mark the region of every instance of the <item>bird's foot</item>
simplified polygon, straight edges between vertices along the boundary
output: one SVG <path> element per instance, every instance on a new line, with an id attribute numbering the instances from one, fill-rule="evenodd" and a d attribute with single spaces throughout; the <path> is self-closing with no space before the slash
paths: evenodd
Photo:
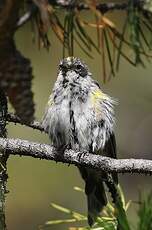
<path id="1" fill-rule="evenodd" d="M 80 161 L 81 157 L 84 157 L 88 152 L 85 150 L 78 153 L 78 158 Z"/>

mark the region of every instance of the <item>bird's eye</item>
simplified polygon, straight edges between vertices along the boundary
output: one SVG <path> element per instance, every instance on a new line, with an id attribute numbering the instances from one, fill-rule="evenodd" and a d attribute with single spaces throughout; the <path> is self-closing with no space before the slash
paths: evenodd
<path id="1" fill-rule="evenodd" d="M 77 65 L 77 69 L 81 69 L 81 65 Z"/>
<path id="2" fill-rule="evenodd" d="M 63 68 L 63 64 L 61 64 L 60 63 L 59 68 Z"/>
<path id="3" fill-rule="evenodd" d="M 68 67 L 66 65 L 62 64 L 60 64 L 59 67 L 62 71 L 67 71 L 68 69 Z"/>

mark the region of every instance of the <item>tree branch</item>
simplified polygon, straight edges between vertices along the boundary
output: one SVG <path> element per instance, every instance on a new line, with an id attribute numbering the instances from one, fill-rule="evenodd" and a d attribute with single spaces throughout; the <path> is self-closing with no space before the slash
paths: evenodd
<path id="1" fill-rule="evenodd" d="M 28 156 L 41 159 L 52 160 L 58 162 L 84 166 L 102 170 L 107 172 L 128 173 L 133 173 L 152 174 L 152 160 L 136 159 L 114 159 L 107 157 L 102 156 L 89 153 L 76 152 L 72 150 L 65 150 L 64 153 L 57 151 L 54 147 L 50 145 L 37 143 L 33 142 L 30 142 L 26 140 L 16 139 L 0 138 L 0 151 L 4 154 L 9 154 L 23 156 Z"/>
<path id="2" fill-rule="evenodd" d="M 21 125 L 24 125 L 31 128 L 36 129 L 40 131 L 44 131 L 43 127 L 41 126 L 40 122 L 36 121 L 34 121 L 30 123 L 26 123 L 20 119 L 17 115 L 10 113 L 8 113 L 6 119 L 8 120 L 6 121 L 12 122 L 16 124 L 17 123 Z"/>
<path id="3" fill-rule="evenodd" d="M 80 11 L 84 10 L 88 10 L 91 8 L 85 3 L 76 3 L 75 5 L 75 1 L 59 0 L 55 0 L 57 1 L 47 1 L 52 5 L 59 7 L 62 7 L 63 9 L 76 8 Z M 100 11 L 100 12 L 104 14 L 110 11 L 117 10 L 124 10 L 128 9 L 128 2 L 119 3 L 117 2 L 110 2 L 106 3 L 101 3 L 96 5 L 96 9 Z M 16 28 L 17 29 L 23 25 L 28 21 L 29 21 L 34 14 L 38 11 L 38 7 L 36 5 L 32 4 L 31 8 L 21 17 L 20 18 L 17 23 Z M 137 7 L 141 8 L 143 5 L 145 1 L 143 0 L 134 0 L 134 6 Z"/>
<path id="4" fill-rule="evenodd" d="M 102 13 L 106 13 L 110 11 L 117 10 L 124 10 L 128 9 L 129 1 L 121 3 L 119 2 L 112 2 L 104 3 L 100 3 L 96 5 L 96 9 L 100 11 Z M 81 3 L 80 4 L 79 3 L 77 7 L 78 9 L 79 10 L 89 10 L 90 8 L 87 4 Z M 136 7 L 140 7 L 144 4 L 144 0 L 133 0 L 134 2 L 134 6 Z"/>
<path id="5" fill-rule="evenodd" d="M 7 172 L 7 164 L 8 154 L 6 153 L 5 155 L 0 152 L 0 229 L 2 230 L 6 230 L 5 213 L 5 199 L 7 188 L 6 190 L 7 177 L 8 179 Z M 6 123 L 7 105 L 7 100 L 5 95 L 1 88 L 0 89 L 0 137 L 6 137 Z"/>
<path id="6" fill-rule="evenodd" d="M 81 165 L 105 171 L 123 173 L 137 173 L 152 174 L 152 160 L 136 159 L 114 159 L 107 157 L 96 155 L 89 153 L 84 153 L 76 152 L 72 150 L 65 150 L 64 154 L 57 151 L 53 146 L 49 145 L 31 142 L 25 140 L 17 139 L 6 139 L 0 138 L 0 152 L 3 151 L 13 155 L 26 156 L 30 156 L 36 158 L 49 160 L 53 160 L 57 162 L 61 162 L 70 164 Z M 41 131 L 45 131 L 41 125 L 39 121 L 35 121 L 29 124 L 25 124 L 19 117 L 14 114 L 8 113 L 7 116 L 7 121 L 17 123 Z"/>

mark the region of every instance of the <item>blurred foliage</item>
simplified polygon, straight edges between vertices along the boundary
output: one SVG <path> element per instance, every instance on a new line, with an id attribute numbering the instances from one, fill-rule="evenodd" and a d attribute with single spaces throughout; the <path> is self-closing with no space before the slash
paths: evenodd
<path id="1" fill-rule="evenodd" d="M 119 186 L 118 189 L 120 195 L 121 201 L 117 207 L 109 202 L 102 212 L 102 216 L 97 218 L 96 223 L 91 227 L 86 226 L 80 227 L 70 227 L 67 229 L 72 230 L 92 230 L 90 229 L 97 230 L 116 230 L 117 228 L 118 222 L 120 219 L 121 223 L 120 229 L 123 230 L 129 230 L 133 229 L 140 230 L 148 230 L 152 229 L 152 193 L 151 193 L 145 198 L 143 198 L 140 194 L 139 201 L 139 206 L 138 215 L 139 219 L 138 223 L 137 228 L 134 228 L 129 222 L 127 218 L 127 212 L 129 207 L 131 203 L 131 201 L 126 202 L 125 199 L 123 192 Z M 80 223 L 87 220 L 86 216 L 74 211 L 53 203 L 51 203 L 51 206 L 56 209 L 63 213 L 67 214 L 71 217 L 67 219 L 54 220 L 46 221 L 45 226 L 41 226 L 40 229 L 45 229 L 49 227 L 50 225 L 50 230 L 52 225 L 62 224 L 73 223 Z M 84 191 L 77 187 L 73 188 L 78 191 Z M 125 215 L 121 215 L 124 211 Z"/>
<path id="2" fill-rule="evenodd" d="M 138 228 L 136 229 L 141 230 L 148 230 L 152 229 L 152 191 L 148 196 L 143 198 L 141 194 L 140 195 L 140 204 L 139 208 L 140 207 L 138 211 L 138 215 L 139 219 Z"/>
<path id="3" fill-rule="evenodd" d="M 100 52 L 102 58 L 103 74 L 104 82 L 107 78 L 107 69 L 110 69 L 111 75 L 115 76 L 115 71 L 119 69 L 120 61 L 120 57 L 124 58 L 131 64 L 135 66 L 138 64 L 144 65 L 145 58 L 149 61 L 152 56 L 151 52 L 152 48 L 152 28 L 151 1 L 142 1 L 128 0 L 127 3 L 114 3 L 116 4 L 112 9 L 119 9 L 123 8 L 125 20 L 122 31 L 104 14 L 111 10 L 111 5 L 107 3 L 102 3 L 99 1 L 92 0 L 76 1 L 62 1 L 32 0 L 40 10 L 36 13 L 34 10 L 33 22 L 36 26 L 38 34 L 39 47 L 44 47 L 48 49 L 50 45 L 50 39 L 47 34 L 50 26 L 63 45 L 63 56 L 67 55 L 72 56 L 74 55 L 74 48 L 75 42 L 84 51 L 87 56 L 93 59 L 92 50 L 95 49 L 99 54 Z M 97 42 L 95 42 L 87 32 L 88 27 L 95 28 L 97 35 Z M 89 11 L 92 16 L 92 21 L 84 19 L 82 11 L 84 10 Z M 134 55 L 131 56 L 125 51 L 124 46 L 130 49 Z M 62 18 L 60 12 L 64 12 L 64 19 Z M 107 58 L 108 56 L 108 63 L 106 63 Z"/>
<path id="4" fill-rule="evenodd" d="M 120 205 L 115 206 L 109 202 L 102 212 L 103 214 L 102 216 L 97 218 L 96 222 L 92 228 L 85 226 L 87 227 L 82 227 L 78 228 L 70 227 L 69 230 L 78 230 L 83 229 L 81 230 L 89 229 L 87 230 L 92 229 L 97 230 L 102 229 L 109 230 L 113 230 L 117 229 L 118 220 L 120 223 L 121 221 L 121 228 L 125 230 L 129 230 L 129 224 L 126 216 L 126 212 L 130 204 L 130 200 L 127 204 L 125 201 L 125 199 L 122 191 L 119 187 L 119 192 L 121 200 L 121 202 L 119 202 Z M 45 225 L 46 226 L 48 227 L 49 225 L 65 223 L 78 222 L 86 221 L 87 219 L 87 217 L 86 216 L 79 213 L 63 207 L 52 203 L 51 206 L 56 209 L 64 213 L 69 214 L 71 218 L 62 220 L 57 220 L 47 221 Z M 73 188 L 78 191 L 84 191 L 77 187 Z M 122 210 L 125 210 L 123 214 L 123 212 Z"/>
<path id="5" fill-rule="evenodd" d="M 148 11 L 152 12 L 152 0 L 145 0 L 144 9 Z"/>

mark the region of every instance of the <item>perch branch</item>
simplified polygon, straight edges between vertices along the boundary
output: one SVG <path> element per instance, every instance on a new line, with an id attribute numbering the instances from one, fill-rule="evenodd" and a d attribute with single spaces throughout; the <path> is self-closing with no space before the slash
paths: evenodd
<path id="1" fill-rule="evenodd" d="M 107 172 L 128 173 L 135 173 L 152 174 L 152 160 L 138 159 L 114 159 L 107 157 L 102 156 L 89 153 L 76 152 L 72 150 L 65 150 L 64 154 L 56 150 L 53 146 L 45 144 L 36 143 L 34 142 L 30 142 L 26 140 L 16 139 L 0 138 L 0 152 L 4 154 L 8 153 L 7 154 L 23 156 L 28 156 L 41 159 L 52 160 L 58 162 L 60 162 L 82 166 L 90 167 L 95 169 L 99 169 Z"/>

